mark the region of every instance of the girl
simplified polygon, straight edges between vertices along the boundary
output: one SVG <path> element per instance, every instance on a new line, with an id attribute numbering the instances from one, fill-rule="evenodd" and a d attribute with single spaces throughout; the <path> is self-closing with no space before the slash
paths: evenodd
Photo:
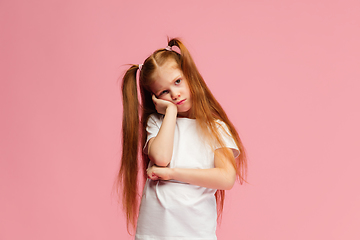
<path id="1" fill-rule="evenodd" d="M 236 179 L 243 183 L 245 177 L 247 164 L 244 149 L 237 132 L 220 105 L 209 90 L 185 46 L 177 39 L 171 39 L 165 49 L 159 49 L 146 59 L 143 64 L 132 65 L 124 75 L 122 84 L 123 102 L 123 133 L 121 165 L 118 178 L 123 190 L 122 199 L 127 218 L 128 227 L 137 225 L 135 239 L 140 240 L 154 239 L 165 240 L 178 240 L 182 239 L 191 240 L 211 240 L 216 239 L 217 216 L 220 218 L 224 203 L 225 191 L 231 189 Z M 138 197 L 140 192 L 138 186 L 138 173 L 141 169 L 146 180 L 139 210 L 138 203 Z M 138 108 L 138 98 L 136 78 L 139 72 L 139 85 L 141 96 L 141 111 L 139 117 Z M 140 145 L 142 154 L 142 165 L 138 167 L 138 156 Z M 174 51 L 172 47 L 177 47 L 180 51 Z"/>

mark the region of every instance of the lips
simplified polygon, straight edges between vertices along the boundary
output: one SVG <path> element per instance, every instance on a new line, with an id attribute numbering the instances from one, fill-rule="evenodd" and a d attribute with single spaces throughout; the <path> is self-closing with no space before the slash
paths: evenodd
<path id="1" fill-rule="evenodd" d="M 187 99 L 183 99 L 185 100 L 182 100 L 176 103 L 176 105 L 180 105 Z"/>

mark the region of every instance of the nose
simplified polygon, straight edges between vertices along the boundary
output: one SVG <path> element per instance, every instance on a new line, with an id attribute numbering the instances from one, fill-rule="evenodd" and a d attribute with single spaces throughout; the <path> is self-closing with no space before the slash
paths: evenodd
<path id="1" fill-rule="evenodd" d="M 172 97 L 173 100 L 177 100 L 180 96 L 180 94 L 178 93 L 172 93 L 171 97 Z"/>

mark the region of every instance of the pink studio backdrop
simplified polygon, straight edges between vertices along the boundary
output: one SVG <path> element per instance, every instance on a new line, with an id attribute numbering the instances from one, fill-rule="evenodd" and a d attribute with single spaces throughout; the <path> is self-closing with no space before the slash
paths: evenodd
<path id="1" fill-rule="evenodd" d="M 127 63 L 141 63 L 154 49 L 166 47 L 166 37 L 183 37 L 205 79 L 237 128 L 247 149 L 249 160 L 249 184 L 236 186 L 228 192 L 222 224 L 218 229 L 218 240 L 303 239 L 360 239 L 360 180 L 359 170 L 360 74 L 359 66 L 360 50 L 360 2 L 355 0 L 333 1 L 324 0 L 286 1 L 182 1 L 178 3 L 166 1 L 63 0 L 5 1 L 0 1 L 0 111 L 0 240 L 85 239 L 132 239 L 126 232 L 125 219 L 111 191 L 119 164 L 120 146 L 121 100 L 117 78 L 123 74 Z"/>

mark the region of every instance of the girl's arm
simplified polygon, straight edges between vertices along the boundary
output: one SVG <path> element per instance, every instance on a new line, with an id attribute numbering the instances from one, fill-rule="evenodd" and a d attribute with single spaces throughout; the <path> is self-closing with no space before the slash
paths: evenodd
<path id="1" fill-rule="evenodd" d="M 151 161 L 158 166 L 163 166 L 163 167 L 167 166 L 170 162 L 172 157 L 173 149 L 174 135 L 177 113 L 177 109 L 176 105 L 168 101 L 157 99 L 153 94 L 153 101 L 159 114 L 165 114 L 162 124 L 156 137 L 150 139 L 148 143 L 148 155 Z"/>
<path id="2" fill-rule="evenodd" d="M 160 167 L 154 166 L 148 169 L 147 172 L 148 177 L 153 180 L 170 180 L 170 179 L 188 183 L 199 186 L 209 188 L 215 189 L 228 190 L 232 188 L 236 179 L 236 172 L 234 167 L 232 163 L 235 159 L 229 159 L 225 158 L 224 151 L 232 151 L 228 148 L 222 148 L 215 151 L 220 154 L 215 154 L 215 160 L 214 158 L 215 167 L 210 169 L 195 169 L 173 168 Z"/>

